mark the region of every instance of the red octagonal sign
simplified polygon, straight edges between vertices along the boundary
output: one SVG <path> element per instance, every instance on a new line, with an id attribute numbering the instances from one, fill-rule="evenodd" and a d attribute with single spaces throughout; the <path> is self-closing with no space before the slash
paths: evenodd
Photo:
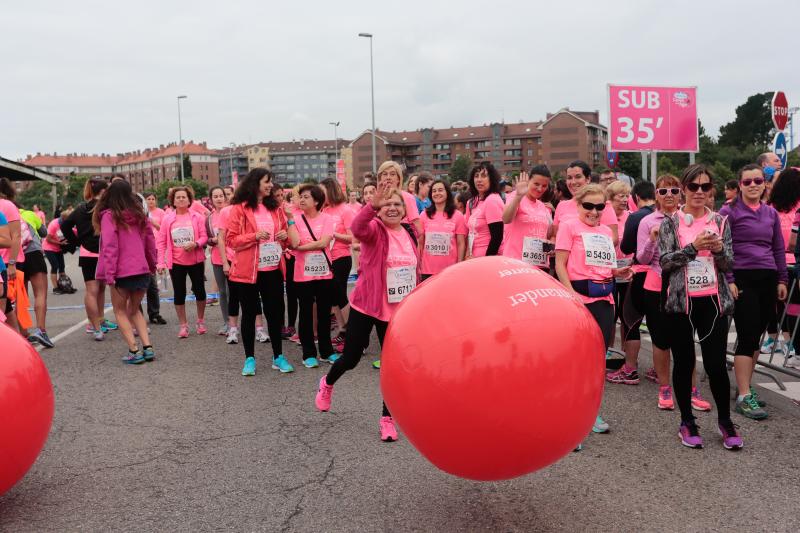
<path id="1" fill-rule="evenodd" d="M 787 124 L 789 107 L 787 99 L 784 92 L 780 91 L 775 91 L 772 101 L 772 119 L 775 126 L 780 131 L 784 130 Z"/>

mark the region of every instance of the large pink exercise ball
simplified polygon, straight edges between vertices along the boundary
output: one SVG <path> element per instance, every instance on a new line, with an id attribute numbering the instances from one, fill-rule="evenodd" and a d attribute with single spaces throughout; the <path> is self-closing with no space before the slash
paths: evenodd
<path id="1" fill-rule="evenodd" d="M 4 324 L 0 322 L 0 495 L 4 494 L 20 480 L 33 464 L 42 449 L 50 431 L 54 409 L 54 394 L 48 371 L 38 353 L 30 344 Z"/>
<path id="2" fill-rule="evenodd" d="M 477 258 L 453 266 L 424 282 L 400 304 L 389 326 L 382 351 L 381 387 L 388 408 L 408 440 L 435 466 L 456 476 L 476 480 L 499 480 L 517 477 L 547 466 L 571 451 L 588 435 L 598 412 L 604 387 L 605 352 L 603 338 L 596 322 L 578 298 L 547 274 L 520 261 L 502 257 Z"/>

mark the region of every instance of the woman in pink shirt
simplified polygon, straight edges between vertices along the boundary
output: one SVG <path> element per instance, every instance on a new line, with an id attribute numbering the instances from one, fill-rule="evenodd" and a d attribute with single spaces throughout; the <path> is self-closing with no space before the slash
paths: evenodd
<path id="1" fill-rule="evenodd" d="M 343 355 L 321 379 L 315 401 L 316 408 L 324 412 L 330 409 L 334 383 L 346 372 L 358 364 L 369 341 L 374 326 L 381 345 L 392 316 L 398 305 L 416 286 L 419 274 L 418 254 L 415 234 L 411 228 L 402 224 L 406 208 L 402 193 L 381 182 L 371 204 L 365 205 L 353 221 L 352 229 L 354 235 L 362 244 L 362 260 L 357 283 L 351 297 L 351 310 Z M 380 424 L 381 440 L 386 441 L 396 441 L 398 437 L 392 418 L 384 402 Z"/>
<path id="2" fill-rule="evenodd" d="M 214 186 L 209 191 L 209 197 L 212 203 L 213 210 L 206 219 L 206 229 L 209 235 L 208 245 L 211 249 L 211 261 L 213 273 L 219 295 L 220 310 L 223 320 L 223 325 L 217 335 L 227 336 L 229 332 L 229 315 L 228 311 L 229 299 L 228 281 L 225 274 L 230 268 L 223 240 L 218 237 L 222 229 L 228 222 L 222 213 L 227 204 L 223 187 L 219 186 Z"/>
<path id="3" fill-rule="evenodd" d="M 191 279 L 193 292 L 195 296 L 197 309 L 197 317 L 196 332 L 201 335 L 207 332 L 204 317 L 206 298 L 204 274 L 204 265 L 205 257 L 203 249 L 207 242 L 207 234 L 203 216 L 189 209 L 194 195 L 189 187 L 173 187 L 168 197 L 169 204 L 174 210 L 164 216 L 157 240 L 159 272 L 169 272 L 173 287 L 175 308 L 180 322 L 179 338 L 188 338 L 189 330 L 185 306 L 187 276 Z"/>
<path id="4" fill-rule="evenodd" d="M 303 354 L 303 364 L 308 368 L 318 367 L 317 350 L 314 341 L 314 304 L 316 304 L 317 327 L 316 331 L 321 358 L 331 364 L 339 358 L 332 345 L 330 334 L 330 322 L 331 306 L 334 294 L 332 264 L 329 253 L 329 249 L 334 233 L 334 218 L 320 211 L 325 203 L 325 194 L 319 185 L 306 184 L 300 187 L 298 206 L 301 211 L 299 219 L 295 217 L 293 209 L 289 206 L 285 208 L 289 226 L 288 231 L 290 246 L 295 251 L 294 281 L 299 300 L 299 333 Z"/>
<path id="5" fill-rule="evenodd" d="M 338 325 L 338 333 L 332 340 L 337 352 L 341 352 L 343 348 L 349 302 L 347 292 L 347 285 L 352 266 L 352 258 L 350 249 L 353 239 L 350 228 L 354 214 L 350 207 L 345 203 L 346 199 L 337 180 L 332 178 L 327 178 L 320 183 L 326 197 L 323 212 L 334 219 L 334 237 L 330 251 L 333 275 L 333 294 L 332 309 Z"/>
<path id="6" fill-rule="evenodd" d="M 468 181 L 471 195 L 466 207 L 466 213 L 468 228 L 467 257 L 477 257 L 499 255 L 501 251 L 504 229 L 503 219 L 504 203 L 499 193 L 500 175 L 492 164 L 487 162 L 482 162 L 472 168 Z"/>
<path id="7" fill-rule="evenodd" d="M 591 313 L 598 325 L 605 341 L 603 352 L 598 354 L 587 354 L 591 357 L 604 357 L 610 343 L 614 325 L 614 305 L 613 294 L 615 277 L 627 277 L 630 273 L 630 267 L 617 268 L 612 232 L 608 227 L 600 223 L 602 211 L 607 207 L 605 195 L 600 185 L 590 184 L 581 188 L 574 197 L 578 207 L 578 217 L 563 223 L 556 236 L 556 271 L 558 278 L 565 287 L 573 291 Z M 597 433 L 606 433 L 609 429 L 608 425 L 598 414 L 592 430 Z"/>
<path id="8" fill-rule="evenodd" d="M 402 222 L 412 224 L 417 235 L 421 234 L 422 230 L 422 226 L 418 209 L 416 207 L 416 198 L 413 194 L 406 191 L 403 186 L 403 175 L 402 168 L 396 161 L 385 161 L 378 169 L 378 183 L 386 183 L 388 187 L 400 190 L 404 201 L 406 212 Z"/>
<path id="9" fill-rule="evenodd" d="M 503 252 L 504 256 L 524 261 L 530 265 L 545 270 L 549 270 L 549 253 L 552 249 L 552 244 L 549 240 L 552 224 L 551 210 L 540 199 L 547 192 L 551 182 L 550 170 L 544 165 L 537 165 L 531 169 L 530 173 L 522 172 L 518 178 L 516 190 L 507 196 L 503 217 L 507 231 Z"/>
<path id="10" fill-rule="evenodd" d="M 54 294 L 63 294 L 59 288 L 58 283 L 58 278 L 65 274 L 65 268 L 64 253 L 61 246 L 67 244 L 61 229 L 61 220 L 68 216 L 71 210 L 65 210 L 57 217 L 50 221 L 47 227 L 47 234 L 42 241 L 42 248 L 51 267 L 50 278 Z"/>
<path id="11" fill-rule="evenodd" d="M 154 359 L 155 355 L 149 336 L 148 329 L 140 305 L 156 269 L 157 255 L 152 229 L 139 198 L 135 196 L 129 183 L 124 180 L 114 180 L 96 206 L 93 216 L 93 225 L 102 238 L 96 276 L 110 286 L 112 303 L 119 330 L 130 348 L 121 361 L 128 364 L 140 364 Z M 140 351 L 133 331 L 135 327 L 142 341 L 142 348 Z"/>
<path id="12" fill-rule="evenodd" d="M 419 240 L 419 251 L 421 263 L 421 279 L 424 280 L 440 272 L 449 266 L 464 260 L 466 252 L 466 237 L 468 232 L 465 218 L 462 213 L 456 210 L 454 199 L 449 186 L 445 180 L 436 180 L 430 188 L 432 203 L 422 213 L 423 232 Z"/>
<path id="13" fill-rule="evenodd" d="M 160 296 L 157 276 L 153 275 L 147 291 L 147 310 L 150 323 L 162 325 L 166 325 L 166 320 L 160 315 Z M 159 208 L 157 204 L 157 195 L 153 192 L 146 192 L 144 196 L 147 206 L 147 214 L 155 236 L 157 237 L 165 211 Z"/>

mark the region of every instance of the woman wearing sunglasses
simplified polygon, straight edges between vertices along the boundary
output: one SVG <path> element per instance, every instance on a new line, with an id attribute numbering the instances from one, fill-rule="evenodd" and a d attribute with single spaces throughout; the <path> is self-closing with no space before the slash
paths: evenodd
<path id="1" fill-rule="evenodd" d="M 614 277 L 629 277 L 631 267 L 617 268 L 612 230 L 601 223 L 601 218 L 607 204 L 604 192 L 599 185 L 590 184 L 581 188 L 574 197 L 577 205 L 578 217 L 563 223 L 556 238 L 556 260 L 555 267 L 558 278 L 564 286 L 575 292 L 595 319 L 603 335 L 605 343 L 603 354 L 596 354 L 604 357 L 610 343 L 615 320 L 613 295 L 614 285 Z M 603 433 L 609 430 L 608 424 L 598 415 L 592 430 L 597 433 Z"/>
<path id="2" fill-rule="evenodd" d="M 725 274 L 735 302 L 734 318 L 737 334 L 734 367 L 738 393 L 735 408 L 736 412 L 755 420 L 765 419 L 768 415 L 759 403 L 755 390 L 751 386 L 752 375 L 760 350 L 760 338 L 770 322 L 775 320 L 777 303 L 786 299 L 788 283 L 784 240 L 781 229 L 781 222 L 777 210 L 761 202 L 766 183 L 760 165 L 750 164 L 738 171 L 740 194 L 720 210 L 720 215 L 726 216 L 732 237 L 734 257 L 733 271 Z"/>
<path id="3" fill-rule="evenodd" d="M 723 438 L 723 446 L 727 449 L 738 449 L 742 447 L 742 440 L 730 419 L 729 384 L 726 362 L 728 319 L 734 310 L 734 299 L 723 275 L 731 270 L 733 259 L 731 230 L 725 218 L 707 208 L 706 204 L 713 188 L 712 175 L 705 165 L 690 165 L 683 173 L 681 183 L 686 199 L 684 207 L 662 221 L 658 237 L 660 262 L 667 290 L 664 305 L 669 331 L 672 338 L 673 368 L 673 381 L 675 396 L 681 415 L 679 436 L 683 445 L 700 449 L 703 445 L 691 406 L 692 376 L 695 365 L 694 334 L 699 337 L 704 366 L 718 411 L 718 428 Z"/>

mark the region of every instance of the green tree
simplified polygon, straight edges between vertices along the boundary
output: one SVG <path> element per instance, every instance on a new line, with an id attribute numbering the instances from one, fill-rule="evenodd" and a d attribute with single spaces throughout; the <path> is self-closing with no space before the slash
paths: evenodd
<path id="1" fill-rule="evenodd" d="M 188 179 L 192 177 L 192 167 L 189 155 L 184 154 L 183 159 L 184 179 Z M 180 175 L 176 177 L 180 178 Z"/>
<path id="2" fill-rule="evenodd" d="M 77 175 L 73 174 L 63 179 L 63 186 L 60 203 L 64 207 L 69 205 L 76 206 L 84 201 L 83 194 L 84 188 L 86 183 L 91 176 L 87 175 Z"/>
<path id="3" fill-rule="evenodd" d="M 459 155 L 451 165 L 448 175 L 451 183 L 460 180 L 466 180 L 473 163 L 471 158 L 468 156 Z"/>
<path id="4" fill-rule="evenodd" d="M 45 181 L 38 180 L 30 185 L 30 187 L 20 193 L 16 199 L 20 206 L 30 210 L 35 203 L 44 211 L 50 215 L 52 210 L 52 185 Z M 63 185 L 57 184 L 57 200 L 60 199 L 63 193 Z"/>
<path id="5" fill-rule="evenodd" d="M 771 118 L 771 102 L 774 92 L 753 94 L 741 105 L 736 108 L 736 119 L 720 128 L 719 144 L 744 149 L 751 145 L 764 148 L 769 144 L 774 127 Z"/>

